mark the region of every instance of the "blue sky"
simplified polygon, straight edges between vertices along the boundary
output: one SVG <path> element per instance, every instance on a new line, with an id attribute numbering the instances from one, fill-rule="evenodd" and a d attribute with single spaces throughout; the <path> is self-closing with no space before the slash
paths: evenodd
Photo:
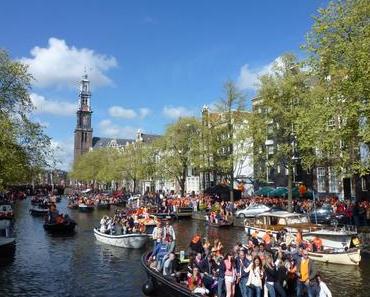
<path id="1" fill-rule="evenodd" d="M 287 51 L 303 56 L 299 48 L 312 24 L 312 17 L 318 8 L 326 6 L 327 1 L 322 0 L 300 1 L 211 1 L 160 1 L 12 1 L 2 1 L 2 16 L 0 20 L 0 47 L 7 49 L 12 57 L 30 65 L 30 71 L 36 79 L 33 84 L 32 98 L 37 108 L 33 115 L 34 119 L 43 124 L 48 135 L 52 137 L 54 146 L 58 147 L 57 156 L 63 163 L 58 167 L 68 168 L 72 159 L 73 137 L 79 80 L 86 68 L 92 82 L 93 127 L 95 136 L 131 138 L 139 128 L 148 133 L 162 133 L 166 125 L 182 115 L 199 115 L 202 106 L 217 101 L 222 95 L 222 86 L 226 79 L 233 79 L 247 95 L 249 102 L 255 92 L 255 83 L 258 75 L 267 71 L 273 61 Z"/>

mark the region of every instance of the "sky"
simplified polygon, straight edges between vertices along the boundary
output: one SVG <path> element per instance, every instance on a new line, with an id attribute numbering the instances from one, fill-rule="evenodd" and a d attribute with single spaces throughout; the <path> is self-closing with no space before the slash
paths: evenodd
<path id="1" fill-rule="evenodd" d="M 12 58 L 27 64 L 34 79 L 32 83 L 31 98 L 36 108 L 31 117 L 43 125 L 47 134 L 51 137 L 59 168 L 69 169 L 73 158 L 73 134 L 76 123 L 76 113 L 80 79 L 86 70 L 91 81 L 94 136 L 125 138 L 133 138 L 139 128 L 145 133 L 162 134 L 167 125 L 181 116 L 199 116 L 202 106 L 213 104 L 223 96 L 223 85 L 226 80 L 233 80 L 246 95 L 248 107 L 256 92 L 258 77 L 271 69 L 271 65 L 283 54 L 289 52 L 304 56 L 300 48 L 319 8 L 327 6 L 327 1 L 321 0 L 302 1 L 294 0 L 225 1 L 217 0 L 97 1 L 66 0 L 62 1 L 30 1 L 6 0 L 1 4 L 0 33 L 0 48 L 6 49 Z"/>

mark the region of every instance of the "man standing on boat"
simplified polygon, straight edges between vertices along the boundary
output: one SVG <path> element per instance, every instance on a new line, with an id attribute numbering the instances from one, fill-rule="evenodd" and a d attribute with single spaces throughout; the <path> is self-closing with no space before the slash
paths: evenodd
<path id="1" fill-rule="evenodd" d="M 315 279 L 317 273 L 313 262 L 308 257 L 308 252 L 304 249 L 302 253 L 302 258 L 298 261 L 297 270 L 297 277 L 298 275 L 297 284 L 297 297 L 302 297 L 304 292 L 304 288 L 308 289 L 307 290 L 308 297 L 315 297 L 315 289 L 311 282 L 313 282 Z"/>
<path id="2" fill-rule="evenodd" d="M 250 296 L 249 287 L 247 286 L 248 276 L 249 278 L 249 273 L 247 270 L 250 264 L 250 261 L 246 258 L 245 251 L 244 249 L 241 249 L 237 258 L 236 259 L 236 268 L 237 278 L 236 283 L 238 284 L 240 291 L 242 297 L 248 297 Z"/>
<path id="3" fill-rule="evenodd" d="M 157 221 L 157 223 L 156 227 L 154 227 L 152 234 L 152 238 L 154 242 L 154 249 L 163 239 L 163 232 L 162 223 L 159 221 Z"/>

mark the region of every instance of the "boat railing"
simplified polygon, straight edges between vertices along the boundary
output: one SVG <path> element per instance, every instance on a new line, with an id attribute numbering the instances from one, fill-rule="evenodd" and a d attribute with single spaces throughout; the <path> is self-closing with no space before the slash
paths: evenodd
<path id="1" fill-rule="evenodd" d="M 317 225 L 313 227 L 310 226 L 309 229 L 310 232 L 315 231 L 327 230 L 336 231 L 353 232 L 357 233 L 357 226 L 351 225 L 339 225 L 329 226 L 321 225 Z"/>

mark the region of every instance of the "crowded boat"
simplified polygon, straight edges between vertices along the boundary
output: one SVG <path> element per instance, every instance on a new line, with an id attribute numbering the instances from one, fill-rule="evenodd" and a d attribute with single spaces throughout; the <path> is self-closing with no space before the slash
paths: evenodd
<path id="1" fill-rule="evenodd" d="M 166 290 L 171 292 L 171 296 L 240 296 L 245 297 L 254 296 L 258 297 L 265 296 L 303 296 L 304 292 L 311 296 L 331 296 L 330 290 L 324 282 L 324 276 L 320 274 L 315 264 L 311 258 L 309 248 L 294 238 L 289 245 L 281 244 L 283 239 L 279 238 L 279 242 L 272 242 L 271 237 L 260 239 L 255 236 L 250 236 L 247 241 L 238 243 L 229 251 L 224 249 L 223 243 L 217 238 L 211 242 L 207 237 L 202 237 L 199 233 L 193 236 L 187 250 L 176 252 L 174 243 L 176 236 L 159 224 L 153 232 L 154 249 L 144 255 L 142 262 L 149 279 L 143 286 L 143 292 L 147 295 L 151 295 L 159 284 Z"/>
<path id="2" fill-rule="evenodd" d="M 56 207 L 55 203 L 51 203 L 46 217 L 45 216 L 44 228 L 47 232 L 55 234 L 60 234 L 73 233 L 76 225 L 76 222 L 70 218 L 68 214 L 60 214 Z"/>
<path id="3" fill-rule="evenodd" d="M 99 227 L 94 228 L 94 234 L 97 240 L 105 244 L 121 247 L 128 248 L 142 248 L 148 241 L 150 236 L 146 232 L 146 226 L 144 222 L 136 215 L 123 215 L 116 213 L 115 217 L 104 216 L 100 221 Z"/>

